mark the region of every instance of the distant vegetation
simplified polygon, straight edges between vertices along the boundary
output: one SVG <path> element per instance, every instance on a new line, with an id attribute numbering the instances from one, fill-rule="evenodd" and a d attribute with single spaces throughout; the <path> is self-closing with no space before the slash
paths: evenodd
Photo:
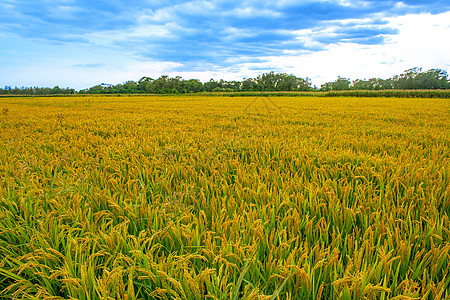
<path id="1" fill-rule="evenodd" d="M 432 69 L 422 73 L 422 68 L 414 68 L 405 71 L 403 74 L 394 76 L 393 78 L 386 79 L 374 78 L 362 80 L 358 79 L 351 82 L 350 79 L 339 77 L 335 82 L 327 82 L 321 86 L 321 91 L 362 90 L 390 90 L 394 89 L 401 90 L 430 89 L 450 89 L 450 83 L 447 72 L 439 69 Z"/>
<path id="2" fill-rule="evenodd" d="M 263 92 L 265 91 L 243 92 L 231 92 L 209 93 L 203 93 L 206 95 L 229 97 L 301 97 L 375 97 L 415 98 L 443 98 L 450 99 L 450 89 L 444 90 L 404 90 L 392 89 L 390 90 L 344 90 L 322 91 L 297 92 L 293 91 Z"/>
<path id="3" fill-rule="evenodd" d="M 53 88 L 45 87 L 16 87 L 12 88 L 11 86 L 5 86 L 4 88 L 0 88 L 0 95 L 57 95 L 74 94 L 78 92 L 74 89 L 70 88 L 61 88 L 57 86 Z"/>
<path id="4" fill-rule="evenodd" d="M 336 81 L 324 83 L 320 88 L 312 86 L 310 78 L 301 78 L 283 73 L 277 73 L 271 72 L 260 75 L 255 78 L 248 78 L 241 81 L 227 81 L 221 80 L 217 81 L 213 79 L 204 83 L 197 79 L 186 80 L 179 76 L 171 77 L 164 75 L 156 79 L 148 77 L 143 77 L 137 82 L 131 80 L 121 84 L 113 85 L 104 83 L 79 91 L 69 88 L 63 89 L 57 86 L 53 88 L 25 87 L 16 87 L 6 86 L 0 89 L 0 94 L 25 95 L 77 94 L 143 94 L 147 93 L 156 94 L 178 94 L 208 92 L 273 92 L 296 91 L 324 92 L 345 91 L 375 91 L 398 90 L 443 90 L 450 89 L 450 81 L 446 71 L 439 69 L 424 71 L 420 68 L 412 68 L 399 75 L 386 79 L 377 78 L 352 80 L 339 76 Z M 396 93 L 395 97 L 400 97 Z M 423 94 L 413 94 L 419 96 Z"/>

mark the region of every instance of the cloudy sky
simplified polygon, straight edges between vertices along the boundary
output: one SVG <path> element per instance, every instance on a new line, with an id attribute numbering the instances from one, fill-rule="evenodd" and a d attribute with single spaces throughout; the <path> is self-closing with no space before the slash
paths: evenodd
<path id="1" fill-rule="evenodd" d="M 0 86 L 60 86 L 81 89 L 105 82 L 115 84 L 148 76 L 156 78 L 163 74 L 171 76 L 179 75 L 186 79 L 195 78 L 205 81 L 211 79 L 240 80 L 270 71 L 281 72 L 311 78 L 314 85 L 334 80 L 339 76 L 352 79 L 377 77 L 387 78 L 413 67 L 438 68 L 450 71 L 450 0 L 409 0 L 401 1 L 379 0 L 244 0 L 240 1 L 220 0 L 200 1 L 156 0 L 0 0 Z"/>

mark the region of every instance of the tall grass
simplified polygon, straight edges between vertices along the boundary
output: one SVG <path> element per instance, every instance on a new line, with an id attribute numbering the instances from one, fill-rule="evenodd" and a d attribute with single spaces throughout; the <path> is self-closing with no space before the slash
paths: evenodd
<path id="1" fill-rule="evenodd" d="M 290 91 L 282 92 L 229 92 L 207 93 L 209 95 L 232 97 L 362 97 L 403 98 L 435 98 L 450 99 L 450 90 L 342 90 L 340 91 L 321 91 L 299 92 Z"/>
<path id="2" fill-rule="evenodd" d="M 441 99 L 292 98 L 265 99 L 212 97 L 143 97 L 3 98 L 0 103 L 0 193 L 0 298 L 33 299 L 443 299 L 449 299 L 450 237 L 449 217 L 450 199 L 449 101 Z"/>

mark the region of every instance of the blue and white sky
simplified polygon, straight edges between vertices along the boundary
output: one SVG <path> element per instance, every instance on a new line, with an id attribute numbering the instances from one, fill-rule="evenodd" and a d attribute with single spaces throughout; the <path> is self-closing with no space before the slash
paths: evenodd
<path id="1" fill-rule="evenodd" d="M 81 89 L 101 83 L 115 84 L 148 76 L 156 78 L 162 75 L 181 76 L 185 79 L 196 78 L 206 82 L 210 79 L 240 80 L 270 71 L 283 72 L 312 80 L 313 86 L 335 80 L 338 76 L 356 79 L 376 77 L 387 78 L 413 67 L 434 68 L 450 71 L 450 0 L 407 0 L 401 1 L 379 0 L 244 0 L 240 1 L 220 0 L 203 1 L 159 0 L 0 0 L 0 86 L 57 86 Z"/>

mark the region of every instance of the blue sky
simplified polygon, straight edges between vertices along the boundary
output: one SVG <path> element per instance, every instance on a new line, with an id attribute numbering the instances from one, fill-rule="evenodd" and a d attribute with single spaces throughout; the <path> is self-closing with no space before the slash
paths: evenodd
<path id="1" fill-rule="evenodd" d="M 114 84 L 130 80 L 137 80 L 144 76 L 158 77 L 164 74 L 171 76 L 180 75 L 184 78 L 240 80 L 270 71 L 290 73 L 300 77 L 310 77 L 315 85 L 334 80 L 339 76 L 351 78 L 390 77 L 412 67 L 450 69 L 450 0 L 429 1 L 413 0 L 398 1 L 350 0 L 284 0 L 270 1 L 254 0 L 232 1 L 226 0 L 196 1 L 116 0 L 110 1 L 50 0 L 0 0 L 0 86 L 54 86 L 84 88 L 104 82 Z"/>

